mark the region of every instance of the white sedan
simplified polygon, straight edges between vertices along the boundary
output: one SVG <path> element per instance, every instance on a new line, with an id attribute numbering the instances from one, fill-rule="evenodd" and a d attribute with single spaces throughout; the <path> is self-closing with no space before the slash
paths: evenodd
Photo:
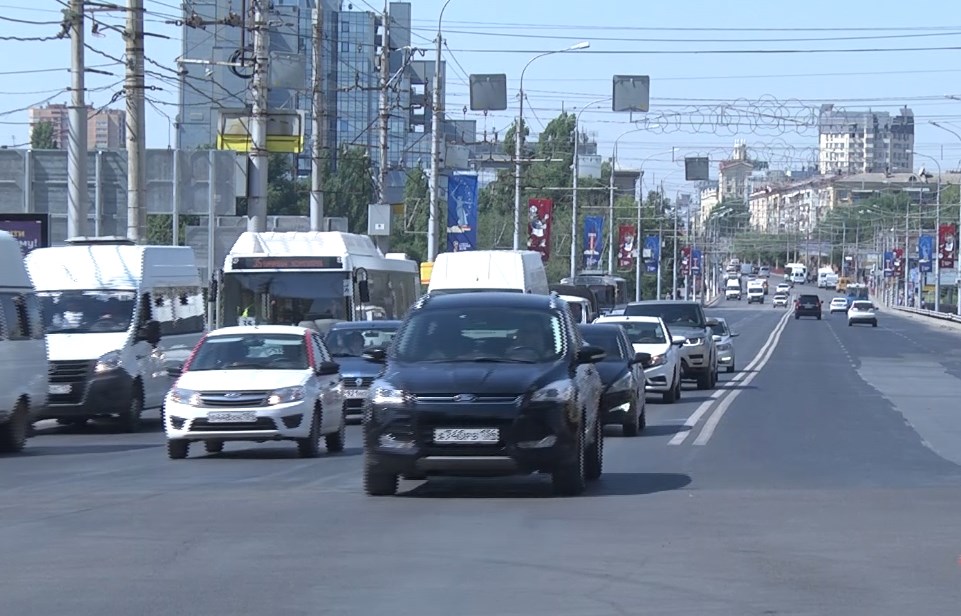
<path id="1" fill-rule="evenodd" d="M 792 285 L 788 283 L 779 283 L 776 288 L 775 293 L 784 293 L 786 294 L 791 292 Z"/>
<path id="2" fill-rule="evenodd" d="M 317 332 L 301 327 L 275 325 L 251 327 L 226 327 L 207 333 L 184 366 L 178 380 L 167 394 L 164 405 L 164 418 L 168 455 L 173 460 L 187 457 L 191 442 L 204 441 L 206 453 L 220 453 L 226 441 L 245 441 L 262 442 L 288 440 L 297 442 L 300 457 L 316 457 L 323 439 L 328 452 L 340 452 L 344 448 L 346 432 L 342 396 L 339 387 L 339 366 L 332 361 L 323 340 Z"/>
<path id="3" fill-rule="evenodd" d="M 624 328 L 636 353 L 647 353 L 651 355 L 651 362 L 645 366 L 645 375 L 647 380 L 646 391 L 652 393 L 660 393 L 664 401 L 670 403 L 676 402 L 681 397 L 681 370 L 680 349 L 687 340 L 682 336 L 671 336 L 668 328 L 660 317 L 650 316 L 601 316 L 594 323 L 618 324 Z"/>
<path id="4" fill-rule="evenodd" d="M 878 327 L 877 313 L 877 309 L 871 301 L 858 300 L 853 302 L 851 306 L 848 310 L 848 325 L 852 326 L 855 324 L 870 324 L 874 327 Z"/>
<path id="5" fill-rule="evenodd" d="M 848 305 L 846 297 L 836 297 L 831 300 L 829 307 L 829 313 L 832 314 L 836 312 L 848 312 Z"/>

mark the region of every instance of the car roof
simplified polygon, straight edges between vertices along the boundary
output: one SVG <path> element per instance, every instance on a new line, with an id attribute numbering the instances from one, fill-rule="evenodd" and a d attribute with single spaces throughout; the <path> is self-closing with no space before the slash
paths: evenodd
<path id="1" fill-rule="evenodd" d="M 629 322 L 652 323 L 660 324 L 662 320 L 661 317 L 655 316 L 637 316 L 615 315 L 604 315 L 595 320 L 595 324 L 611 323 L 609 324 Z"/>
<path id="2" fill-rule="evenodd" d="M 487 306 L 496 307 L 511 307 L 537 309 L 556 309 L 563 300 L 557 297 L 550 295 L 511 292 L 481 291 L 482 292 L 459 293 L 448 293 L 437 295 L 426 294 L 415 305 L 413 310 L 422 310 L 428 308 L 471 308 Z"/>
<path id="3" fill-rule="evenodd" d="M 865 305 L 863 304 L 872 305 L 873 307 L 873 302 L 869 300 L 857 300 L 852 303 L 852 305 L 859 305 L 857 304 Z"/>
<path id="4" fill-rule="evenodd" d="M 627 303 L 627 306 L 642 305 L 693 305 L 700 306 L 700 302 L 689 300 L 646 300 L 644 301 Z"/>
<path id="5" fill-rule="evenodd" d="M 303 336 L 309 332 L 314 332 L 314 330 L 304 327 L 288 325 L 253 325 L 251 326 L 230 326 L 216 329 L 209 332 L 206 337 L 211 337 L 246 334 L 265 334 L 269 335 L 273 334 L 296 335 Z"/>
<path id="6" fill-rule="evenodd" d="M 579 324 L 579 328 L 582 332 L 590 334 L 606 335 L 610 336 L 619 337 L 625 335 L 623 328 L 619 325 L 614 323 L 593 323 L 589 324 Z"/>
<path id="7" fill-rule="evenodd" d="M 370 321 L 346 321 L 333 324 L 328 331 L 339 330 L 359 330 L 371 328 L 379 328 L 381 329 L 393 327 L 398 329 L 402 321 L 398 320 L 372 320 Z"/>

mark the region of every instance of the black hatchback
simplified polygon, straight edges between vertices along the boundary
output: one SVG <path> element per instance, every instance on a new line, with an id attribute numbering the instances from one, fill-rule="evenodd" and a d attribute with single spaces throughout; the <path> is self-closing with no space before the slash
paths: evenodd
<path id="1" fill-rule="evenodd" d="M 599 478 L 602 470 L 603 434 L 599 408 L 602 385 L 596 364 L 605 357 L 604 349 L 584 344 L 565 301 L 553 296 L 511 293 L 486 292 L 423 297 L 409 312 L 388 349 L 369 349 L 364 356 L 370 361 L 387 364 L 372 385 L 364 406 L 364 488 L 369 495 L 396 494 L 399 478 L 424 479 L 433 476 L 497 476 L 543 472 L 552 476 L 555 493 L 575 495 L 584 489 L 586 481 Z"/>
<path id="2" fill-rule="evenodd" d="M 795 301 L 794 315 L 796 320 L 803 316 L 810 317 L 815 317 L 820 321 L 822 318 L 822 301 L 818 295 L 812 294 L 801 294 Z"/>
<path id="3" fill-rule="evenodd" d="M 631 341 L 622 325 L 615 324 L 581 324 L 580 329 L 586 343 L 605 349 L 606 356 L 597 364 L 603 387 L 601 402 L 602 420 L 605 425 L 621 425 L 624 436 L 635 436 L 646 427 L 646 380 L 644 366 L 652 359 L 648 353 L 635 353 Z"/>

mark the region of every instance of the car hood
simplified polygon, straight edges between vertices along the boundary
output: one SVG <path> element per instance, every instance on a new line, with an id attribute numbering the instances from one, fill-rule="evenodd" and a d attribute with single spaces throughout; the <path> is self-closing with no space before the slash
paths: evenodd
<path id="1" fill-rule="evenodd" d="M 669 344 L 662 343 L 642 344 L 634 343 L 632 346 L 635 353 L 647 353 L 653 356 L 666 354 L 671 349 Z"/>
<path id="2" fill-rule="evenodd" d="M 487 395 L 519 395 L 568 376 L 564 361 L 547 364 L 490 363 L 443 363 L 424 364 L 389 364 L 383 378 L 397 388 L 416 395 L 455 395 L 463 393 Z"/>
<path id="3" fill-rule="evenodd" d="M 604 361 L 596 363 L 596 367 L 600 376 L 602 383 L 605 387 L 609 386 L 614 383 L 617 379 L 623 376 L 628 371 L 627 363 L 623 361 Z"/>
<path id="4" fill-rule="evenodd" d="M 339 364 L 341 378 L 351 378 L 376 377 L 383 369 L 383 365 L 376 363 L 357 357 L 332 357 L 333 361 Z"/>
<path id="5" fill-rule="evenodd" d="M 176 386 L 186 389 L 200 391 L 268 391 L 281 388 L 303 385 L 310 374 L 310 370 L 236 370 L 215 370 L 187 371 L 178 378 Z"/>
<path id="6" fill-rule="evenodd" d="M 75 334 L 67 333 L 55 333 L 47 334 L 46 339 L 50 361 L 96 360 L 106 353 L 123 349 L 128 337 L 128 332 L 110 333 L 96 333 L 92 332 Z"/>
<path id="7" fill-rule="evenodd" d="M 687 338 L 703 338 L 706 334 L 705 328 L 701 328 L 689 326 L 685 326 L 673 324 L 668 324 L 669 330 L 672 336 L 683 336 Z"/>

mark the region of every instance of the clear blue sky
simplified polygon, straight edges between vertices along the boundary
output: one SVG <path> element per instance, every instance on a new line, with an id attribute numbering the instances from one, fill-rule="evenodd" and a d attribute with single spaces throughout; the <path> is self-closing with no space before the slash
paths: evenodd
<path id="1" fill-rule="evenodd" d="M 927 122 L 934 120 L 961 133 L 961 102 L 945 95 L 961 95 L 961 15 L 948 0 L 916 0 L 908 4 L 891 0 L 811 0 L 801 3 L 689 0 L 683 2 L 540 0 L 452 0 L 443 19 L 450 60 L 447 111 L 455 117 L 478 118 L 479 131 L 504 131 L 516 111 L 518 80 L 522 68 L 536 52 L 563 48 L 582 40 L 591 41 L 590 50 L 543 57 L 530 66 L 525 77 L 526 117 L 536 132 L 562 109 L 575 110 L 610 93 L 612 74 L 648 74 L 652 83 L 651 128 L 621 137 L 617 151 L 624 164 L 645 165 L 647 189 L 652 179 L 663 180 L 669 192 L 686 189 L 680 164 L 670 162 L 673 147 L 679 160 L 694 154 L 724 158 L 736 139 L 745 140 L 755 156 L 771 160 L 772 167 L 796 166 L 810 159 L 817 142 L 816 128 L 790 128 L 809 121 L 819 105 L 831 101 L 844 108 L 897 111 L 904 104 L 914 109 L 917 122 L 917 149 L 938 159 L 945 170 L 961 166 L 961 140 Z M 5 60 L 0 98 L 0 145 L 21 144 L 27 140 L 27 107 L 43 101 L 66 102 L 70 45 L 67 40 L 38 42 L 0 41 Z M 0 36 L 54 36 L 59 27 L 51 23 L 34 24 L 9 21 L 57 22 L 60 18 L 60 0 L 37 0 L 30 4 L 0 0 Z M 180 29 L 162 22 L 179 16 L 177 0 L 147 0 L 147 31 L 171 37 L 147 39 L 147 57 L 172 68 L 180 50 Z M 468 104 L 466 73 L 507 73 L 512 110 L 487 115 L 461 110 Z M 148 147 L 166 147 L 172 138 L 168 117 L 175 115 L 176 88 L 169 82 L 150 78 L 147 82 L 163 89 L 149 94 L 156 103 L 148 109 Z M 610 156 L 615 138 L 634 127 L 627 114 L 615 114 L 602 105 L 582 113 L 582 126 L 599 134 L 601 153 Z M 105 105 L 119 88 L 124 68 L 89 51 L 87 63 L 114 74 L 88 76 L 92 104 Z M 412 0 L 415 44 L 431 49 L 442 0 Z M 109 31 L 102 37 L 87 36 L 90 45 L 118 59 L 124 51 L 120 34 Z M 941 48 L 935 50 L 802 53 L 758 53 L 762 50 L 902 49 L 907 48 Z M 122 27 L 122 15 L 97 14 L 99 19 Z M 719 115 L 727 104 L 735 109 L 726 113 L 732 125 L 719 126 Z M 372 8 L 365 0 L 353 0 L 354 10 Z M 734 50 L 753 53 L 675 53 Z M 928 159 L 918 159 L 918 165 L 934 166 Z M 369 0 L 378 9 L 381 0 Z"/>

